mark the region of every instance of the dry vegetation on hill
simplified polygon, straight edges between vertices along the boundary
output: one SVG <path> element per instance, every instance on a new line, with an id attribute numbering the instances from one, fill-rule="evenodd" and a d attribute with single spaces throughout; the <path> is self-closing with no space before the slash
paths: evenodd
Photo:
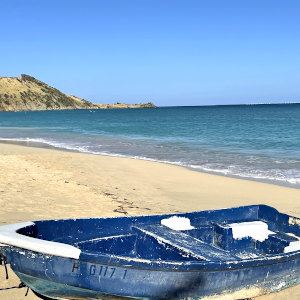
<path id="1" fill-rule="evenodd" d="M 155 107 L 152 103 L 140 104 L 134 104 L 132 105 L 120 103 L 112 104 L 94 104 L 90 102 L 72 95 L 67 95 L 41 81 L 38 80 L 31 76 L 22 73 L 21 77 L 0 77 L 0 111 L 18 111 L 41 110 L 50 110 L 73 109 L 98 109 L 121 108 L 134 108 Z"/>

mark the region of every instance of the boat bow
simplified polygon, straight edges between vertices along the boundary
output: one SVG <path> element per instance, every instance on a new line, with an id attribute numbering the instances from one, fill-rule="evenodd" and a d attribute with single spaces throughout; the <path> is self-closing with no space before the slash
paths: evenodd
<path id="1" fill-rule="evenodd" d="M 25 223 L 20 223 L 0 226 L 0 238 L 1 246 L 7 246 L 7 245 L 42 253 L 47 255 L 51 255 L 68 258 L 79 259 L 80 254 L 81 250 L 71 245 L 66 244 L 57 242 L 44 240 L 28 236 L 22 235 L 19 231 L 27 227 L 36 225 L 32 222 L 23 222 Z"/>

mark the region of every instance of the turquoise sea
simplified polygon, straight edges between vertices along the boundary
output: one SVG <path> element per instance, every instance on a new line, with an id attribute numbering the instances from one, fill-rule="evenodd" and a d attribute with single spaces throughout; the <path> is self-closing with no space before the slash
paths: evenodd
<path id="1" fill-rule="evenodd" d="M 197 171 L 201 171 L 268 182 L 300 188 L 300 104 L 279 104 L 277 105 L 253 105 L 178 107 L 166 107 L 151 109 L 91 110 L 44 111 L 34 112 L 0 112 L 0 141 L 21 142 L 31 145 L 46 146 L 88 153 L 127 157 L 157 161 L 184 166 Z"/>

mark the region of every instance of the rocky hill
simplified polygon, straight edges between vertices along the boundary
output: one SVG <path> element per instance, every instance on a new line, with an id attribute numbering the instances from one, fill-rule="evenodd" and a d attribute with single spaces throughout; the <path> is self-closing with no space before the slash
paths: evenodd
<path id="1" fill-rule="evenodd" d="M 135 104 L 133 105 L 120 103 L 112 104 L 94 104 L 90 102 L 72 95 L 67 95 L 41 81 L 40 81 L 29 75 L 22 74 L 21 77 L 0 77 L 0 111 L 18 111 L 41 110 L 50 110 L 73 109 L 99 109 L 122 108 L 134 108 L 155 107 L 152 103 L 140 104 Z"/>

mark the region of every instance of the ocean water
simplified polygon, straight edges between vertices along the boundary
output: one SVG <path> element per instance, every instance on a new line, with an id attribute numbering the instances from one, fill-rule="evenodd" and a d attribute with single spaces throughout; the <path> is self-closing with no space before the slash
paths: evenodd
<path id="1" fill-rule="evenodd" d="M 25 142 L 31 145 L 37 143 L 54 147 L 88 153 L 136 158 L 163 162 L 187 167 L 194 170 L 262 181 L 300 188 L 300 104 L 285 104 L 281 105 L 251 105 L 192 107 L 166 107 L 153 109 L 91 110 L 43 111 L 37 112 L 0 112 L 0 140 Z"/>

